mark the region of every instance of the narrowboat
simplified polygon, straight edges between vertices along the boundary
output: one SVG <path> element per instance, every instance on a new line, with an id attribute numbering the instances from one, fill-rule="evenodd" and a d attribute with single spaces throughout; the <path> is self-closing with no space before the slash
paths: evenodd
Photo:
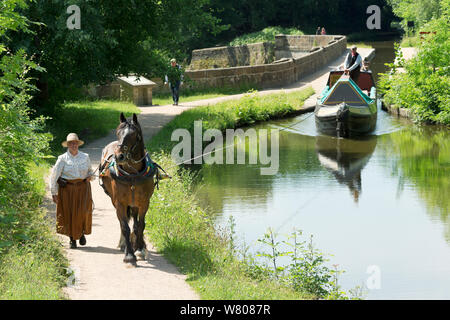
<path id="1" fill-rule="evenodd" d="M 317 100 L 315 111 L 316 126 L 319 131 L 326 134 L 342 137 L 356 136 L 367 134 L 374 130 L 376 126 L 377 116 L 377 109 L 376 88 L 371 71 L 361 71 L 356 84 L 343 70 L 330 71 L 326 86 Z"/>

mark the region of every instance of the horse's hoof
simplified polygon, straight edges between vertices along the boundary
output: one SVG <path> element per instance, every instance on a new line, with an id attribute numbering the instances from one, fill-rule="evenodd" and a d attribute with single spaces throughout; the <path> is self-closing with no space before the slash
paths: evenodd
<path id="1" fill-rule="evenodd" d="M 123 260 L 124 263 L 128 263 L 133 265 L 136 266 L 136 262 L 137 260 L 135 256 L 133 255 L 126 255 L 124 259 Z"/>
<path id="2" fill-rule="evenodd" d="M 146 260 L 147 255 L 147 251 L 144 247 L 144 249 L 136 251 L 135 254 L 139 260 Z"/>

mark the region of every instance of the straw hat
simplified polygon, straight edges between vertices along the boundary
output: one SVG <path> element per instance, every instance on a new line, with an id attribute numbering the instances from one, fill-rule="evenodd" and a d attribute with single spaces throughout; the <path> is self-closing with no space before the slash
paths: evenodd
<path id="1" fill-rule="evenodd" d="M 66 141 L 63 141 L 62 144 L 63 147 L 67 147 L 67 143 L 71 141 L 76 141 L 78 142 L 78 146 L 80 146 L 84 144 L 84 141 L 83 141 L 79 139 L 77 134 L 75 133 L 69 133 L 66 138 Z"/>

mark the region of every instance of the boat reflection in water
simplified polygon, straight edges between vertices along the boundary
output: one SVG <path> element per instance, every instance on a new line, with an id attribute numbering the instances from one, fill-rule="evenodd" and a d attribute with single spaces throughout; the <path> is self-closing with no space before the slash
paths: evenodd
<path id="1" fill-rule="evenodd" d="M 339 183 L 347 185 L 353 196 L 356 204 L 362 191 L 361 176 L 361 172 L 369 160 L 376 147 L 377 139 L 376 135 L 357 140 L 337 138 L 330 136 L 316 136 L 316 149 L 319 161 L 321 165 L 331 172 Z"/>

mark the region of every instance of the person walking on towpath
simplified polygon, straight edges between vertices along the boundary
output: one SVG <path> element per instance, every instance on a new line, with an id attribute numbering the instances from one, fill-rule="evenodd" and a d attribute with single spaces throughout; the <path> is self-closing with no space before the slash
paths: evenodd
<path id="1" fill-rule="evenodd" d="M 79 240 L 79 245 L 86 245 L 86 240 L 85 235 L 91 234 L 92 222 L 92 195 L 90 182 L 93 176 L 94 172 L 91 167 L 90 159 L 88 154 L 78 150 L 79 147 L 85 143 L 74 133 L 70 133 L 64 142 L 62 142 L 63 147 L 67 147 L 67 152 L 59 156 L 52 170 L 50 182 L 50 188 L 52 195 L 53 202 L 57 203 L 56 215 L 57 219 L 56 224 L 57 233 L 65 235 L 70 238 L 70 248 L 74 249 L 77 247 L 76 240 Z"/>
<path id="2" fill-rule="evenodd" d="M 167 70 L 165 77 L 165 83 L 163 84 L 169 84 L 172 94 L 173 101 L 173 105 L 178 105 L 180 84 L 181 85 L 183 83 L 184 77 L 183 71 L 181 65 L 177 64 L 176 59 L 171 59 L 170 61 L 170 65 Z"/>
<path id="3" fill-rule="evenodd" d="M 362 59 L 358 52 L 357 51 L 357 47 L 353 46 L 347 56 L 345 62 L 345 72 L 350 74 L 350 77 L 356 84 L 360 73 L 360 69 L 362 64 Z"/>

